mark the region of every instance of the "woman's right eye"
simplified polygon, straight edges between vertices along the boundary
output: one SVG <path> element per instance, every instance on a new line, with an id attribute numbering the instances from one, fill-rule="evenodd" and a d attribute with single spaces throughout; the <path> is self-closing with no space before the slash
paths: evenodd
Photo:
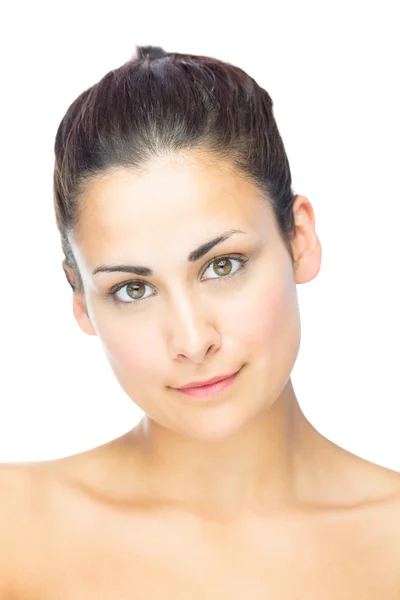
<path id="1" fill-rule="evenodd" d="M 118 304 L 130 305 L 135 304 L 140 301 L 149 297 L 145 295 L 145 287 L 150 285 L 142 281 L 130 281 L 122 284 L 110 291 L 109 293 L 114 299 Z M 127 300 L 122 300 L 116 295 L 120 292 L 125 289 L 126 287 L 126 292 L 123 292 L 126 294 Z"/>

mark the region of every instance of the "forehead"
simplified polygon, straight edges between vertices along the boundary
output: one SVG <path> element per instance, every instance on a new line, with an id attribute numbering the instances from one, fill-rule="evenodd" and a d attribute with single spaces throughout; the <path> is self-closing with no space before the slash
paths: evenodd
<path id="1" fill-rule="evenodd" d="M 183 248 L 189 248 L 213 235 L 230 228 L 246 227 L 256 235 L 261 227 L 264 231 L 271 217 L 271 209 L 268 201 L 261 197 L 260 191 L 242 176 L 228 163 L 190 152 L 171 155 L 154 160 L 141 172 L 121 168 L 111 171 L 104 177 L 89 184 L 84 194 L 79 233 L 86 246 L 86 251 L 96 251 L 96 246 L 101 242 L 103 252 L 117 244 L 122 245 L 129 243 L 131 247 L 154 246 L 154 241 L 170 239 L 172 245 L 180 240 Z"/>

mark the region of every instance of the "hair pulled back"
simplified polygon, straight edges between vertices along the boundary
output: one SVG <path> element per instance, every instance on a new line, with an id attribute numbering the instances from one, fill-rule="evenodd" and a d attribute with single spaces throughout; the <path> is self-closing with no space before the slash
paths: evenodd
<path id="1" fill-rule="evenodd" d="M 78 227 L 86 187 L 93 179 L 105 174 L 110 168 L 125 167 L 140 172 L 149 161 L 166 153 L 189 149 L 210 151 L 222 159 L 228 161 L 259 189 L 272 206 L 282 238 L 293 261 L 290 240 L 294 230 L 292 206 L 296 196 L 292 193 L 290 169 L 284 146 L 273 113 L 273 102 L 267 91 L 258 85 L 255 80 L 238 67 L 211 57 L 166 52 L 159 46 L 136 46 L 136 55 L 120 67 L 107 73 L 100 81 L 80 94 L 69 107 L 58 128 L 55 139 L 54 204 L 57 226 L 61 235 L 62 248 L 65 258 L 62 264 L 70 284 L 76 293 L 83 293 L 83 283 L 67 236 Z M 68 276 L 65 266 L 70 266 L 74 274 L 73 282 Z"/>

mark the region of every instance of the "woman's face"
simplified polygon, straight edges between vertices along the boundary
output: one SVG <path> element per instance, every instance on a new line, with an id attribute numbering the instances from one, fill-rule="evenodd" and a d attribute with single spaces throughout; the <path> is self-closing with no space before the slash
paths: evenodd
<path id="1" fill-rule="evenodd" d="M 90 185 L 86 193 L 80 228 L 71 243 L 85 288 L 85 299 L 74 296 L 74 314 L 83 331 L 100 337 L 113 371 L 124 391 L 149 417 L 162 426 L 198 439 L 217 439 L 232 434 L 277 400 L 287 384 L 299 350 L 300 326 L 296 284 L 312 279 L 319 270 L 319 253 L 311 249 L 316 239 L 312 219 L 304 217 L 305 228 L 296 236 L 303 255 L 303 275 L 295 272 L 289 254 L 280 237 L 270 204 L 259 196 L 258 190 L 223 163 L 192 152 L 166 157 L 152 162 L 141 175 L 121 168 Z M 242 368 L 235 382 L 215 398 L 192 398 L 175 389 L 189 383 L 235 372 Z M 116 267 L 123 264 L 149 269 L 138 273 L 93 271 L 100 267 Z M 200 256 L 187 258 L 198 248 L 220 236 L 227 237 Z M 108 294 L 122 284 L 114 296 Z"/>

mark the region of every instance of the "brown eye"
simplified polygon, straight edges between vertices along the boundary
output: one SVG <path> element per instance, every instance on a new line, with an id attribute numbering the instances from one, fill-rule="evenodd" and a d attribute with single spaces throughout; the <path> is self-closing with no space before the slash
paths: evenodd
<path id="1" fill-rule="evenodd" d="M 147 283 L 140 281 L 133 281 L 121 285 L 119 288 L 112 292 L 112 294 L 117 302 L 121 304 L 133 304 L 149 296 L 145 295 L 147 287 L 151 287 Z M 125 298 L 121 298 L 121 294 L 122 290 L 125 295 Z"/>
<path id="2" fill-rule="evenodd" d="M 224 276 L 229 274 L 231 272 L 232 268 L 232 263 L 230 259 L 228 258 L 217 259 L 213 264 L 215 273 L 218 275 Z"/>
<path id="3" fill-rule="evenodd" d="M 234 257 L 230 256 L 231 257 L 222 257 L 214 259 L 208 266 L 204 273 L 205 274 L 211 269 L 213 270 L 210 272 L 216 276 L 206 277 L 206 279 L 211 279 L 222 280 L 230 278 L 242 269 L 247 259 L 243 258 Z M 234 263 L 238 263 L 236 269 Z"/>
<path id="4" fill-rule="evenodd" d="M 127 294 L 133 299 L 137 300 L 142 298 L 144 294 L 144 290 L 145 286 L 143 282 L 136 282 L 134 283 L 130 283 L 126 285 Z"/>

